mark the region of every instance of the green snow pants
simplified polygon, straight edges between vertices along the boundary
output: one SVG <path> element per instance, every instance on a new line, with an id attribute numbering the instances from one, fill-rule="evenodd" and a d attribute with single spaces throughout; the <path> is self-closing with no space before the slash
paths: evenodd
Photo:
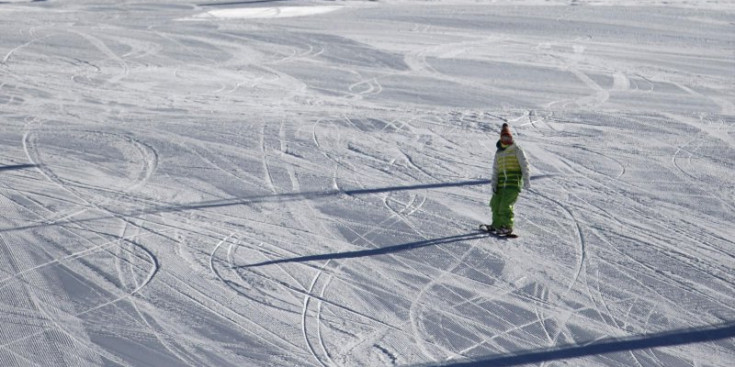
<path id="1" fill-rule="evenodd" d="M 515 187 L 505 187 L 503 188 L 499 188 L 493 195 L 490 202 L 490 206 L 492 211 L 492 226 L 495 228 L 513 228 L 513 224 L 514 216 L 513 207 L 520 193 L 520 189 Z"/>

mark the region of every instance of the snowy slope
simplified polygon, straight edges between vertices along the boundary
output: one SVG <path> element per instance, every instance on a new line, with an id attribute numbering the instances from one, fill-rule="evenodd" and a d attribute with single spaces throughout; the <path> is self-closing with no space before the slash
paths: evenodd
<path id="1" fill-rule="evenodd" d="M 643 366 L 731 366 L 735 358 L 735 61 L 735 7 L 730 1 L 512 1 L 246 2 L 13 0 L 0 3 L 0 324 L 0 366 L 422 366 L 426 365 Z M 517 240 L 501 240 L 480 235 L 475 228 L 489 219 L 490 168 L 501 123 L 508 122 L 532 164 L 532 188 L 523 192 L 516 207 Z"/>

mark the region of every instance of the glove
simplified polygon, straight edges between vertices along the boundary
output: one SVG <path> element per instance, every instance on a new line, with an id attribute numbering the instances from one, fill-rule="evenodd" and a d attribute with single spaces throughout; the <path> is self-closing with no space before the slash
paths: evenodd
<path id="1" fill-rule="evenodd" d="M 492 189 L 493 193 L 497 193 L 498 189 L 496 185 L 493 185 Z"/>

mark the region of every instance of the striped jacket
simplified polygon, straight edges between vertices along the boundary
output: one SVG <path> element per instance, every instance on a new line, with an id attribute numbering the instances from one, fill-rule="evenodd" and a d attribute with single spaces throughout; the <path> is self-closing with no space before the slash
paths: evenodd
<path id="1" fill-rule="evenodd" d="M 496 189 L 510 187 L 521 189 L 530 187 L 530 174 L 526 157 L 521 147 L 514 143 L 504 149 L 498 141 L 497 145 L 498 149 L 495 155 L 493 169 L 493 178 L 492 182 Z"/>

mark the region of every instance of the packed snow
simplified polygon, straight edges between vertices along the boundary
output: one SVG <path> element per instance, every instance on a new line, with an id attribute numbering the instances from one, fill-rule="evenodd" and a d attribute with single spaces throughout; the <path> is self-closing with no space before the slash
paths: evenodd
<path id="1" fill-rule="evenodd" d="M 732 366 L 735 360 L 735 6 L 731 1 L 560 1 L 208 1 L 5 0 L 0 7 L 0 366 Z M 489 222 L 492 161 L 501 124 L 508 123 L 532 165 L 531 188 L 523 191 L 515 208 L 517 239 L 500 239 L 478 232 L 478 224 Z"/>

